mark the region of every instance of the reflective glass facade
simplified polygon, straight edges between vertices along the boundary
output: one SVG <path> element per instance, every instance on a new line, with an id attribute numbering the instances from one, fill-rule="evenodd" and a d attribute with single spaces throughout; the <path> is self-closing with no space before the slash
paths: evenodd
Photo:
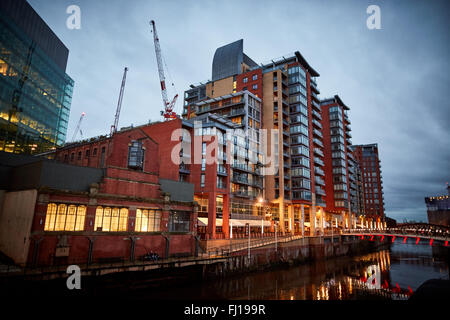
<path id="1" fill-rule="evenodd" d="M 57 63 L 42 50 L 39 43 L 27 35 L 11 18 L 8 14 L 0 10 L 0 151 L 19 153 L 38 153 L 48 151 L 65 142 L 74 82 Z M 52 41 L 56 35 L 48 33 L 47 42 Z M 45 31 L 40 35 L 41 40 L 46 37 Z M 38 24 L 43 24 L 48 28 L 42 20 Z"/>

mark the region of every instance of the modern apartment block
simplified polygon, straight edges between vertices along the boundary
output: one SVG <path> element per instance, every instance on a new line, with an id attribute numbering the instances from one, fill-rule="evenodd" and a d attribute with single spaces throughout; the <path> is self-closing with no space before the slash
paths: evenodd
<path id="1" fill-rule="evenodd" d="M 364 145 L 355 145 L 355 156 L 361 170 L 362 186 L 364 197 L 364 208 L 366 216 L 370 218 L 374 221 L 372 226 L 368 225 L 371 228 L 382 228 L 385 219 L 384 206 L 384 195 L 382 183 L 382 173 L 377 144 L 368 144 Z"/>
<path id="2" fill-rule="evenodd" d="M 38 153 L 51 150 L 65 142 L 74 83 L 72 79 L 65 73 L 69 51 L 48 26 L 25 0 L 1 0 L 0 5 L 0 151 L 19 153 Z"/>
<path id="3" fill-rule="evenodd" d="M 325 177 L 327 188 L 327 211 L 332 217 L 333 223 L 346 228 L 350 227 L 355 227 L 358 215 L 357 208 L 357 171 L 355 161 L 351 147 L 351 132 L 350 121 L 348 115 L 349 107 L 345 105 L 339 96 L 335 95 L 334 97 L 322 100 L 321 103 L 324 131 L 325 151 Z"/>
<path id="4" fill-rule="evenodd" d="M 193 86 L 185 92 L 183 119 L 194 119 L 205 101 L 217 105 L 221 101 L 241 92 L 254 96 L 261 105 L 260 113 L 254 118 L 247 113 L 242 117 L 248 121 L 245 125 L 256 124 L 255 130 L 257 135 L 260 128 L 278 130 L 276 134 L 267 134 L 267 146 L 274 145 L 273 151 L 269 147 L 266 154 L 261 153 L 257 154 L 264 159 L 274 159 L 277 172 L 264 176 L 264 198 L 274 221 L 278 223 L 282 232 L 304 232 L 304 225 L 308 233 L 315 234 L 316 227 L 322 230 L 325 225 L 324 212 L 326 201 L 324 174 L 324 149 L 320 101 L 318 97 L 319 91 L 315 80 L 319 75 L 298 52 L 278 59 L 273 59 L 269 63 L 257 64 L 243 52 L 243 39 L 216 49 L 212 65 L 212 80 Z M 205 111 L 237 119 L 232 115 L 223 113 L 220 107 L 210 108 Z M 250 209 L 245 212 L 251 215 L 254 210 Z"/>

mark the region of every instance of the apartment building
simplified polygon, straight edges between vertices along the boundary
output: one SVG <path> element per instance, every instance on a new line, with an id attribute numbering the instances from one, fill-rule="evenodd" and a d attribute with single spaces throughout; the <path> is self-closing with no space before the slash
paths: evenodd
<path id="1" fill-rule="evenodd" d="M 358 174 L 352 148 L 350 120 L 348 115 L 349 107 L 343 103 L 342 99 L 338 95 L 321 101 L 324 130 L 325 150 L 325 177 L 327 188 L 327 212 L 329 213 L 334 224 L 346 228 L 356 228 L 357 219 L 361 217 L 357 210 L 358 204 L 358 199 L 357 180 Z"/>
<path id="2" fill-rule="evenodd" d="M 254 96 L 261 104 L 261 112 L 254 119 L 259 127 L 255 127 L 256 134 L 262 129 L 278 131 L 267 135 L 266 144 L 275 148 L 267 148 L 267 154 L 259 153 L 259 156 L 265 159 L 274 159 L 276 172 L 264 175 L 264 204 L 269 207 L 271 218 L 283 232 L 306 232 L 316 234 L 315 229 L 323 230 L 325 226 L 325 215 L 326 197 L 324 175 L 324 163 L 322 123 L 320 103 L 316 79 L 319 75 L 308 63 L 298 51 L 278 59 L 273 59 L 268 63 L 257 64 L 243 52 L 243 39 L 217 48 L 212 65 L 212 79 L 197 85 L 192 85 L 185 93 L 183 119 L 194 119 L 205 102 L 216 104 L 215 100 L 221 101 L 241 92 Z M 222 108 L 210 108 L 205 111 L 223 115 Z M 247 114 L 243 117 L 249 121 L 253 118 Z"/>
<path id="3" fill-rule="evenodd" d="M 384 195 L 382 183 L 382 173 L 378 149 L 378 144 L 357 145 L 354 146 L 356 159 L 361 169 L 362 184 L 362 188 L 364 196 L 364 208 L 366 216 L 371 220 L 368 223 L 368 227 L 373 228 L 380 228 L 384 227 L 385 215 L 384 209 L 385 205 L 384 200 Z"/>

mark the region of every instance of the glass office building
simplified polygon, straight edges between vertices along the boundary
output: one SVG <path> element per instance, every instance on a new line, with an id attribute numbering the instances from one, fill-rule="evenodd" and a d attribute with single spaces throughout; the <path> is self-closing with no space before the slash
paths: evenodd
<path id="1" fill-rule="evenodd" d="M 38 153 L 51 150 L 65 142 L 74 82 L 65 72 L 68 55 L 68 50 L 47 25 L 26 1 L 20 0 L 1 0 L 0 5 L 0 151 L 19 153 Z"/>

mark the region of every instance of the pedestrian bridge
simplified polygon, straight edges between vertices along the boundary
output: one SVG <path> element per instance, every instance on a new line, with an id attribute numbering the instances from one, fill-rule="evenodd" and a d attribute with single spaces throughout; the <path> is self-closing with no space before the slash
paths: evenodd
<path id="1" fill-rule="evenodd" d="M 423 223 L 414 223 L 410 224 L 400 224 L 395 227 L 380 230 L 376 229 L 353 229 L 345 230 L 341 233 L 344 235 L 356 235 L 361 237 L 361 239 L 366 239 L 372 241 L 378 240 L 381 241 L 385 241 L 389 239 L 393 242 L 397 239 L 401 239 L 403 243 L 410 243 L 409 239 L 413 239 L 416 244 L 426 242 L 430 245 L 441 245 L 448 246 L 448 241 L 450 238 L 450 227 Z"/>

